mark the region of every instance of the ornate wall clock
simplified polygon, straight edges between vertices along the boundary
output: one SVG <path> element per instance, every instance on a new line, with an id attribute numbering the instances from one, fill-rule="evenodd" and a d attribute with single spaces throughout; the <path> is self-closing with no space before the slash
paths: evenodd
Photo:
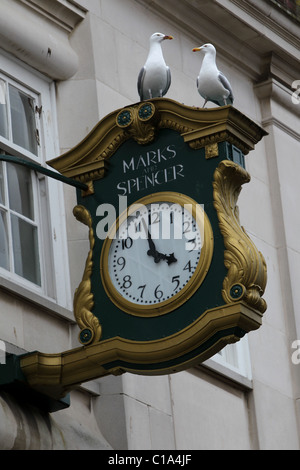
<path id="1" fill-rule="evenodd" d="M 240 225 L 237 207 L 238 196 L 243 184 L 251 180 L 244 166 L 244 158 L 265 133 L 259 126 L 231 106 L 206 109 L 188 107 L 166 98 L 156 98 L 114 111 L 100 121 L 86 138 L 70 151 L 48 163 L 62 174 L 87 184 L 87 191 L 77 190 L 77 204 L 73 211 L 76 218 L 87 226 L 90 246 L 81 281 L 74 295 L 74 315 L 79 328 L 80 347 L 54 356 L 34 353 L 21 360 L 22 370 L 30 383 L 43 385 L 46 381 L 55 394 L 77 383 L 111 373 L 165 374 L 188 368 L 210 357 L 229 343 L 237 341 L 247 333 L 260 327 L 266 306 L 263 296 L 266 284 L 266 265 L 263 257 Z M 107 232 L 104 237 L 99 236 L 99 225 L 104 226 L 105 217 L 99 208 L 106 204 L 116 209 L 112 223 L 107 223 Z M 117 211 L 121 197 L 126 198 L 126 206 Z M 171 230 L 170 236 L 162 236 L 166 226 Z"/>
<path id="2" fill-rule="evenodd" d="M 199 288 L 209 268 L 213 252 L 213 235 L 209 220 L 201 205 L 185 195 L 173 192 L 159 192 L 144 197 L 131 206 L 116 222 L 102 249 L 101 270 L 103 284 L 107 293 L 113 302 L 126 312 L 136 315 L 160 315 L 170 312 L 183 303 Z"/>

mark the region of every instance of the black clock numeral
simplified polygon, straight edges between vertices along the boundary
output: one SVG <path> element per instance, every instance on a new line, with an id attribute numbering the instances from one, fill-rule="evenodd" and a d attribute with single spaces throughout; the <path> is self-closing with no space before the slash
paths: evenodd
<path id="1" fill-rule="evenodd" d="M 190 232 L 191 229 L 190 228 L 191 222 L 189 221 L 184 221 L 183 226 L 183 232 L 184 234 L 188 232 Z"/>
<path id="2" fill-rule="evenodd" d="M 180 276 L 178 274 L 177 276 L 173 276 L 172 279 L 172 283 L 174 283 L 175 281 L 176 285 L 175 288 L 173 290 L 175 291 L 178 287 L 180 283 L 179 278 L 180 280 Z"/>
<path id="3" fill-rule="evenodd" d="M 120 267 L 120 271 L 123 270 L 126 264 L 126 261 L 124 257 L 120 257 L 117 259 L 117 263 Z"/>
<path id="4" fill-rule="evenodd" d="M 183 269 L 184 270 L 188 270 L 190 273 L 192 270 L 191 263 L 189 260 L 188 262 Z"/>
<path id="5" fill-rule="evenodd" d="M 161 289 L 159 289 L 160 285 L 160 283 L 156 288 L 154 292 L 154 294 L 157 300 L 158 298 L 158 300 L 161 299 L 163 297 L 163 293 Z"/>
<path id="6" fill-rule="evenodd" d="M 143 299 L 144 289 L 145 291 L 146 284 L 144 285 L 142 285 L 137 288 L 142 290 L 141 291 L 140 297 Z"/>
<path id="7" fill-rule="evenodd" d="M 160 221 L 160 219 L 159 212 L 153 212 L 152 214 L 152 211 L 150 215 L 149 213 L 149 225 L 159 223 Z"/>
<path id="8" fill-rule="evenodd" d="M 121 287 L 125 289 L 129 289 L 132 285 L 131 276 L 129 275 L 125 275 L 123 278 L 123 285 Z"/>
<path id="9" fill-rule="evenodd" d="M 191 249 L 189 249 L 189 252 L 194 251 L 196 248 L 197 247 L 196 238 L 190 240 L 188 240 L 187 243 L 193 243 L 193 245 Z"/>
<path id="10" fill-rule="evenodd" d="M 128 238 L 124 239 L 122 239 L 122 247 L 123 251 L 125 249 L 130 249 L 132 247 L 133 241 L 129 236 Z"/>

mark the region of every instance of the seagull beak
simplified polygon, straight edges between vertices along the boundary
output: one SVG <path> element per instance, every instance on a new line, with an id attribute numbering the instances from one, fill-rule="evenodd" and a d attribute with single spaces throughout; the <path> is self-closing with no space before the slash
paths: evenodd
<path id="1" fill-rule="evenodd" d="M 172 40 L 173 38 L 173 36 L 167 35 L 166 34 L 163 38 L 163 40 L 167 39 Z"/>
<path id="2" fill-rule="evenodd" d="M 202 50 L 202 47 L 197 47 L 192 49 L 193 52 L 200 51 Z"/>

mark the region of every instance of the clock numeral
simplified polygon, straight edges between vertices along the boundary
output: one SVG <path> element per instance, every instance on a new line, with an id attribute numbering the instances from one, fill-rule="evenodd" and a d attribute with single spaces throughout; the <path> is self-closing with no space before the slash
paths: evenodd
<path id="1" fill-rule="evenodd" d="M 130 249 L 132 247 L 133 241 L 129 236 L 127 239 L 122 239 L 122 247 L 123 251 L 125 249 Z"/>
<path id="2" fill-rule="evenodd" d="M 183 226 L 183 234 L 188 233 L 186 232 L 190 232 L 191 228 L 190 230 L 190 226 L 191 222 L 189 221 L 184 221 Z"/>
<path id="3" fill-rule="evenodd" d="M 154 292 L 154 294 L 157 300 L 158 298 L 158 300 L 161 299 L 163 297 L 163 293 L 162 290 L 159 289 L 160 285 L 160 283 L 156 288 Z"/>
<path id="4" fill-rule="evenodd" d="M 123 285 L 121 287 L 125 289 L 129 289 L 132 285 L 131 276 L 129 275 L 127 275 L 123 277 Z"/>
<path id="5" fill-rule="evenodd" d="M 117 264 L 121 267 L 120 271 L 123 270 L 126 264 L 126 261 L 124 257 L 119 257 L 117 260 Z"/>
<path id="6" fill-rule="evenodd" d="M 173 276 L 172 279 L 172 283 L 176 282 L 176 285 L 174 289 L 173 288 L 174 292 L 178 287 L 180 283 L 179 279 L 180 277 L 178 274 L 177 276 Z"/>
<path id="7" fill-rule="evenodd" d="M 187 241 L 186 243 L 193 243 L 193 246 L 190 250 L 189 248 L 189 252 L 194 251 L 196 248 L 197 247 L 196 238 L 188 240 Z"/>
<path id="8" fill-rule="evenodd" d="M 188 270 L 190 273 L 192 270 L 191 263 L 189 260 L 188 262 L 183 269 L 184 270 Z"/>
<path id="9" fill-rule="evenodd" d="M 149 223 L 149 225 L 159 223 L 160 221 L 160 219 L 159 212 L 151 212 L 151 214 L 149 214 L 149 219 L 148 217 Z"/>
<path id="10" fill-rule="evenodd" d="M 137 288 L 142 290 L 141 291 L 140 297 L 143 298 L 144 291 L 146 286 L 146 283 L 145 285 L 140 286 Z"/>

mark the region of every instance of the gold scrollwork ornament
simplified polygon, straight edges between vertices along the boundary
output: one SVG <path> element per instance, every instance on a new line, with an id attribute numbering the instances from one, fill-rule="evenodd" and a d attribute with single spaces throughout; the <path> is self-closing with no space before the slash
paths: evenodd
<path id="1" fill-rule="evenodd" d="M 149 102 L 144 102 L 136 106 L 134 106 L 122 109 L 118 114 L 116 118 L 117 126 L 123 129 L 126 136 L 131 137 L 139 144 L 141 145 L 150 143 L 154 139 L 156 130 L 156 115 L 157 117 L 156 109 L 153 103 Z"/>
<path id="2" fill-rule="evenodd" d="M 265 259 L 240 225 L 237 203 L 242 184 L 246 183 L 250 181 L 250 176 L 247 171 L 237 164 L 228 160 L 223 160 L 216 169 L 214 175 L 213 187 L 214 191 L 214 204 L 218 217 L 220 230 L 223 236 L 225 245 L 224 264 L 228 271 L 223 283 L 222 295 L 226 303 L 238 301 L 243 301 L 263 314 L 268 306 L 262 296 L 265 290 L 267 279 L 267 271 Z"/>
<path id="3" fill-rule="evenodd" d="M 102 331 L 98 318 L 91 312 L 94 304 L 93 294 L 91 290 L 91 276 L 93 264 L 93 250 L 95 242 L 91 216 L 88 210 L 84 206 L 78 205 L 73 209 L 73 213 L 76 219 L 89 227 L 89 235 L 90 249 L 88 254 L 82 279 L 78 287 L 75 292 L 73 301 L 74 315 L 77 323 L 81 330 L 79 334 L 79 339 L 82 344 L 87 345 L 99 341 Z"/>

